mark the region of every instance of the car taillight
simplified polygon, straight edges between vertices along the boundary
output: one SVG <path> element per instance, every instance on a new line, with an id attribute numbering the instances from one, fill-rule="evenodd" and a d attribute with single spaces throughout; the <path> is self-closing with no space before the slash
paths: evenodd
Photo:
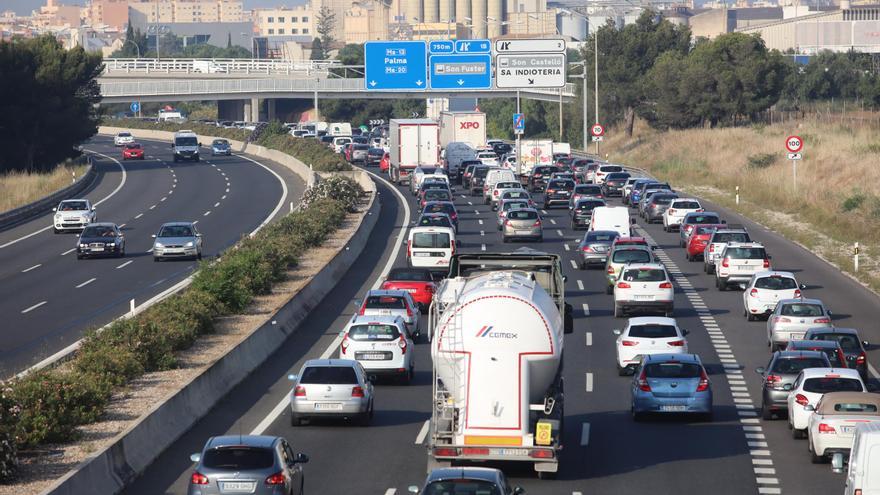
<path id="1" fill-rule="evenodd" d="M 413 241 L 409 240 L 407 242 L 407 257 L 410 258 L 412 253 L 411 252 L 411 248 L 412 242 Z M 362 312 L 361 314 L 363 314 Z"/>
<path id="2" fill-rule="evenodd" d="M 781 383 L 782 379 L 782 377 L 778 375 L 768 375 L 765 379 L 766 384 L 772 386 L 776 384 Z"/>
<path id="3" fill-rule="evenodd" d="M 348 340 L 348 335 L 346 334 L 343 339 L 340 345 L 340 349 L 342 354 L 346 354 L 347 348 L 348 348 L 350 344 Z"/>
<path id="4" fill-rule="evenodd" d="M 818 426 L 818 433 L 829 433 L 836 434 L 836 429 L 831 426 L 825 423 L 820 423 Z"/>
<path id="5" fill-rule="evenodd" d="M 546 194 L 552 194 L 556 192 L 555 190 L 551 189 L 547 189 L 546 192 Z"/>
<path id="6" fill-rule="evenodd" d="M 407 302 L 406 304 L 407 316 L 410 317 L 414 316 L 413 315 L 413 312 L 409 304 Z"/>
<path id="7" fill-rule="evenodd" d="M 607 273 L 610 274 L 614 274 L 615 272 L 614 268 L 613 266 L 609 266 L 607 269 Z"/>
<path id="8" fill-rule="evenodd" d="M 505 226 L 509 226 L 510 225 L 510 221 L 509 219 L 505 219 L 504 224 Z"/>
<path id="9" fill-rule="evenodd" d="M 640 343 L 638 341 L 624 340 L 620 343 L 624 346 L 628 346 L 626 347 L 632 346 L 636 346 Z"/>
<path id="10" fill-rule="evenodd" d="M 715 248 L 715 246 L 714 244 L 710 244 L 709 248 L 709 252 L 711 253 L 714 252 Z"/>
<path id="11" fill-rule="evenodd" d="M 441 447 L 433 449 L 433 453 L 435 457 L 451 457 L 459 455 L 458 450 L 454 448 Z"/>
<path id="12" fill-rule="evenodd" d="M 670 341 L 666 343 L 670 346 L 679 347 L 683 347 L 685 343 L 685 341 L 683 340 L 677 340 L 673 341 Z"/>
<path id="13" fill-rule="evenodd" d="M 722 261 L 722 266 L 725 267 L 729 267 L 729 263 L 730 259 L 728 258 L 724 258 Z"/>
<path id="14" fill-rule="evenodd" d="M 818 318 L 814 319 L 814 323 L 826 323 L 824 324 L 830 323 L 830 318 L 826 317 L 821 317 L 823 318 Z"/>
<path id="15" fill-rule="evenodd" d="M 651 392 L 651 388 L 647 381 L 646 375 L 646 371 L 644 369 L 639 377 L 638 381 L 639 389 L 644 392 Z"/>
<path id="16" fill-rule="evenodd" d="M 664 289 L 672 289 L 672 285 L 671 282 L 664 282 L 659 285 L 659 288 Z"/>
<path id="17" fill-rule="evenodd" d="M 864 364 L 866 361 L 866 354 L 863 350 L 857 358 L 856 360 L 857 364 Z"/>
<path id="18" fill-rule="evenodd" d="M 706 211 L 702 208 L 698 208 L 700 209 L 697 209 L 694 211 L 698 212 L 702 212 Z"/>
<path id="19" fill-rule="evenodd" d="M 671 208 L 670 207 L 668 211 L 670 214 L 674 214 L 676 210 L 677 209 Z"/>
<path id="20" fill-rule="evenodd" d="M 627 289 L 631 288 L 631 285 L 626 282 L 620 281 L 622 282 L 618 282 L 617 287 L 623 289 Z"/>
<path id="21" fill-rule="evenodd" d="M 407 350 L 407 345 L 406 341 L 403 336 L 400 336 L 398 343 L 399 348 L 400 347 L 402 355 L 403 354 L 405 354 Z"/>
<path id="22" fill-rule="evenodd" d="M 758 291 L 756 288 L 754 288 L 750 290 L 749 295 L 751 297 L 757 297 Z"/>
<path id="23" fill-rule="evenodd" d="M 498 196 L 499 191 L 498 190 L 494 190 L 493 193 L 494 196 Z"/>
<path id="24" fill-rule="evenodd" d="M 786 317 L 775 316 L 777 317 L 773 317 L 774 324 L 775 323 L 790 323 L 792 320 Z"/>
<path id="25" fill-rule="evenodd" d="M 359 386 L 356 386 L 352 387 L 351 397 L 359 397 L 361 398 L 365 397 L 363 388 Z"/>
<path id="26" fill-rule="evenodd" d="M 800 290 L 799 289 L 795 289 L 794 294 L 794 298 L 801 298 L 802 296 L 802 294 Z"/>
<path id="27" fill-rule="evenodd" d="M 305 397 L 306 395 L 306 391 L 305 387 L 301 386 L 296 386 L 295 390 L 294 391 L 294 396 L 297 397 Z"/>
<path id="28" fill-rule="evenodd" d="M 266 478 L 265 483 L 267 485 L 283 485 L 285 482 L 285 478 L 283 472 L 278 472 Z"/>
<path id="29" fill-rule="evenodd" d="M 801 394 L 796 394 L 795 398 L 795 402 L 801 406 L 805 406 L 809 404 L 807 397 Z"/>
<path id="30" fill-rule="evenodd" d="M 703 392 L 709 389 L 709 382 L 708 377 L 705 370 L 701 370 L 700 380 L 697 387 L 696 392 Z"/>
<path id="31" fill-rule="evenodd" d="M 583 246 L 582 249 L 583 252 L 593 252 L 593 249 L 589 246 Z"/>
<path id="32" fill-rule="evenodd" d="M 536 220 L 536 221 L 533 225 L 533 227 L 541 227 L 542 224 L 540 220 Z"/>
<path id="33" fill-rule="evenodd" d="M 763 268 L 770 268 L 770 263 L 769 259 L 764 259 L 763 262 Z"/>

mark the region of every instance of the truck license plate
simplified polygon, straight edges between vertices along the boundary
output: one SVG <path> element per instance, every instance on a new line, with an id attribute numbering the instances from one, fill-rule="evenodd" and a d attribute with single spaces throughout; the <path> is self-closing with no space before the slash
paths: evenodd
<path id="1" fill-rule="evenodd" d="M 490 455 L 515 456 L 523 456 L 528 455 L 528 451 L 523 449 L 503 448 L 490 448 Z"/>

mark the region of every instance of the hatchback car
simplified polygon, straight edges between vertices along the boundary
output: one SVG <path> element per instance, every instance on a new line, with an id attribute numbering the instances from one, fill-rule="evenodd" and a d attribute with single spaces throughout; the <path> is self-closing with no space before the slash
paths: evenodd
<path id="1" fill-rule="evenodd" d="M 762 390 L 761 413 L 762 419 L 771 420 L 775 414 L 785 414 L 788 410 L 787 400 L 792 384 L 800 372 L 809 368 L 825 368 L 830 367 L 830 362 L 824 353 L 816 351 L 776 351 L 772 355 L 766 367 L 759 367 L 754 370 L 762 377 Z"/>
<path id="2" fill-rule="evenodd" d="M 603 199 L 604 195 L 600 186 L 591 184 L 577 184 L 572 192 L 569 204 L 569 208 L 572 208 L 581 199 Z"/>
<path id="3" fill-rule="evenodd" d="M 675 319 L 663 317 L 638 317 L 629 319 L 626 327 L 622 330 L 614 329 L 613 333 L 617 336 L 616 343 L 616 358 L 618 375 L 623 375 L 634 372 L 645 356 L 653 354 L 686 354 L 688 350 L 686 338 L 687 331 L 679 328 Z"/>
<path id="4" fill-rule="evenodd" d="M 367 158 L 365 162 L 365 166 L 375 166 L 379 165 L 385 154 L 384 148 L 378 147 L 370 147 L 367 154 Z"/>
<path id="5" fill-rule="evenodd" d="M 651 179 L 644 179 L 633 184 L 627 204 L 633 208 L 637 208 L 642 198 L 644 192 L 648 186 L 654 184 L 658 184 L 658 181 Z"/>
<path id="6" fill-rule="evenodd" d="M 578 251 L 580 258 L 580 265 L 581 269 L 587 269 L 590 265 L 601 264 L 605 264 L 612 244 L 619 236 L 619 233 L 615 231 L 588 231 L 579 244 Z"/>
<path id="7" fill-rule="evenodd" d="M 527 196 L 528 193 L 519 182 L 501 181 L 494 184 L 489 201 L 492 211 L 496 211 L 503 193 L 519 193 L 518 196 L 523 197 Z"/>
<path id="8" fill-rule="evenodd" d="M 622 202 L 626 205 L 630 204 L 631 194 L 634 188 L 640 184 L 644 184 L 649 182 L 653 182 L 653 179 L 648 179 L 637 177 L 630 177 L 624 184 L 622 188 Z"/>
<path id="9" fill-rule="evenodd" d="M 794 275 L 790 272 L 776 271 L 762 271 L 753 275 L 751 279 L 747 284 L 742 297 L 744 310 L 744 314 L 750 322 L 767 315 L 773 312 L 779 300 L 786 299 L 797 299 L 802 297 L 801 289 L 806 287 L 798 283 Z"/>
<path id="10" fill-rule="evenodd" d="M 441 187 L 426 188 L 419 193 L 419 209 L 423 208 L 428 202 L 453 202 L 453 196 L 446 186 Z"/>
<path id="11" fill-rule="evenodd" d="M 422 207 L 421 214 L 440 213 L 444 213 L 448 215 L 452 221 L 457 232 L 459 224 L 457 211 L 452 201 L 435 201 L 433 202 L 428 202 Z"/>
<path id="12" fill-rule="evenodd" d="M 134 142 L 134 137 L 130 132 L 125 131 L 117 133 L 114 137 L 114 145 L 118 147 L 126 145 Z"/>
<path id="13" fill-rule="evenodd" d="M 731 242 L 726 245 L 715 268 L 715 285 L 718 290 L 725 291 L 731 284 L 747 284 L 751 280 L 755 273 L 771 270 L 770 258 L 763 245 L 756 243 L 735 243 Z"/>
<path id="14" fill-rule="evenodd" d="M 619 278 L 621 271 L 625 265 L 632 263 L 653 263 L 655 260 L 651 248 L 640 246 L 622 246 L 611 251 L 606 262 L 606 279 L 607 283 L 606 294 L 613 294 L 614 288 Z"/>
<path id="15" fill-rule="evenodd" d="M 726 224 L 726 221 L 722 220 L 719 214 L 712 212 L 697 212 L 686 214 L 682 219 L 679 228 L 679 247 L 686 247 L 686 239 L 695 225 L 720 224 Z"/>
<path id="16" fill-rule="evenodd" d="M 502 228 L 502 240 L 506 243 L 513 239 L 522 239 L 540 242 L 543 240 L 543 228 L 540 216 L 536 210 L 532 208 L 524 208 L 520 209 L 514 209 L 507 212 Z"/>
<path id="17" fill-rule="evenodd" d="M 592 217 L 593 210 L 597 207 L 607 206 L 606 200 L 595 198 L 584 198 L 577 201 L 570 211 L 570 227 L 572 230 L 576 230 L 589 227 Z"/>
<path id="18" fill-rule="evenodd" d="M 221 155 L 230 156 L 232 150 L 229 141 L 225 139 L 214 139 L 211 144 L 211 148 L 212 156 Z"/>
<path id="19" fill-rule="evenodd" d="M 606 165 L 600 165 L 593 175 L 593 183 L 602 185 L 604 183 L 608 174 L 624 172 L 623 166 L 615 165 Z"/>
<path id="20" fill-rule="evenodd" d="M 784 299 L 779 301 L 767 321 L 767 341 L 772 350 L 783 347 L 791 340 L 802 340 L 806 331 L 811 328 L 824 327 L 832 327 L 831 314 L 819 299 Z"/>
<path id="21" fill-rule="evenodd" d="M 671 202 L 669 206 L 664 212 L 663 219 L 664 231 L 671 232 L 679 227 L 684 216 L 689 213 L 698 213 L 703 211 L 703 208 L 698 200 L 693 198 L 677 198 Z"/>
<path id="22" fill-rule="evenodd" d="M 527 200 L 519 199 L 507 199 L 500 202 L 496 220 L 497 224 L 497 230 L 502 230 L 505 219 L 506 220 L 508 212 L 512 210 L 527 208 L 534 208 L 534 205 Z"/>
<path id="23" fill-rule="evenodd" d="M 229 435 L 209 438 L 201 453 L 192 454 L 189 459 L 196 464 L 188 488 L 188 495 L 215 495 L 234 493 L 244 493 L 260 495 L 302 495 L 304 491 L 304 478 L 303 467 L 310 459 L 303 453 L 295 453 L 287 441 L 281 437 L 249 435 Z"/>
<path id="24" fill-rule="evenodd" d="M 825 353 L 829 360 L 831 367 L 838 368 L 848 368 L 847 362 L 844 354 L 839 344 L 835 341 L 790 340 L 785 348 L 786 351 L 795 351 L 802 350 L 817 351 Z"/>
<path id="25" fill-rule="evenodd" d="M 410 293 L 413 300 L 425 313 L 432 302 L 436 286 L 433 275 L 429 269 L 423 268 L 393 268 L 385 278 L 381 287 L 382 290 L 401 290 Z"/>
<path id="26" fill-rule="evenodd" d="M 712 235 L 707 242 L 703 255 L 705 273 L 709 274 L 713 274 L 715 270 L 715 263 L 719 260 L 724 249 L 729 242 L 749 243 L 752 241 L 750 235 L 745 229 L 739 228 L 734 228 L 728 224 L 728 226 L 715 229 Z"/>
<path id="27" fill-rule="evenodd" d="M 405 384 L 409 384 L 414 375 L 414 342 L 408 332 L 406 322 L 399 316 L 366 316 L 354 315 L 340 335 L 344 338 L 340 344 L 340 357 L 344 359 L 354 359 L 362 365 L 369 376 L 390 375 L 397 377 Z"/>
<path id="28" fill-rule="evenodd" d="M 614 299 L 614 317 L 622 317 L 631 311 L 656 311 L 668 317 L 672 317 L 674 310 L 674 291 L 671 279 L 662 264 L 656 263 L 631 263 L 624 266 L 613 289 Z"/>
<path id="29" fill-rule="evenodd" d="M 575 186 L 574 180 L 569 179 L 551 179 L 547 184 L 542 200 L 542 208 L 549 209 L 556 205 L 563 205 L 567 206 Z"/>
<path id="30" fill-rule="evenodd" d="M 867 341 L 860 340 L 858 330 L 851 328 L 831 327 L 810 328 L 804 335 L 804 340 L 823 340 L 838 341 L 846 359 L 848 368 L 857 369 L 864 380 L 866 380 L 868 375 L 866 348 L 869 345 Z"/>
<path id="31" fill-rule="evenodd" d="M 526 493 L 521 487 L 511 487 L 503 472 L 499 469 L 480 467 L 452 467 L 435 469 L 429 473 L 424 483 L 424 488 L 420 491 L 417 485 L 408 487 L 408 492 L 413 494 L 428 495 L 521 495 Z"/>
<path id="32" fill-rule="evenodd" d="M 793 439 L 806 438 L 806 431 L 810 417 L 816 406 L 824 394 L 832 392 L 867 392 L 865 385 L 857 371 L 850 369 L 844 369 L 828 367 L 806 369 L 801 372 L 790 387 L 790 393 L 787 401 L 789 410 L 788 421 Z"/>
<path id="33" fill-rule="evenodd" d="M 678 195 L 673 193 L 668 193 L 664 191 L 652 194 L 646 199 L 643 216 L 647 223 L 651 224 L 656 223 L 662 223 L 666 211 L 672 203 L 672 201 L 678 198 Z"/>
<path id="34" fill-rule="evenodd" d="M 122 153 L 123 160 L 135 159 L 138 160 L 144 160 L 144 150 L 141 144 L 137 143 L 129 143 L 124 145 Z"/>
<path id="35" fill-rule="evenodd" d="M 204 243 L 202 235 L 197 229 L 193 222 L 170 222 L 162 225 L 157 233 L 152 236 L 155 240 L 152 248 L 153 260 L 157 262 L 170 258 L 183 258 L 187 257 L 201 260 L 204 247 Z"/>
<path id="36" fill-rule="evenodd" d="M 358 314 L 364 316 L 400 316 L 407 324 L 409 332 L 417 339 L 420 334 L 420 326 L 421 312 L 415 303 L 410 293 L 404 290 L 370 290 L 364 299 L 358 303 L 359 309 Z"/>
<path id="37" fill-rule="evenodd" d="M 699 357 L 695 354 L 654 354 L 645 357 L 631 382 L 631 412 L 634 420 L 639 421 L 647 414 L 697 414 L 706 420 L 711 420 L 713 408 L 713 395 L 708 375 Z"/>
<path id="38" fill-rule="evenodd" d="M 86 226 L 80 235 L 76 247 L 76 253 L 77 259 L 82 259 L 87 257 L 106 256 L 122 257 L 125 256 L 125 238 L 119 227 L 113 223 L 94 223 Z"/>
<path id="39" fill-rule="evenodd" d="M 838 453 L 849 456 L 853 444 L 855 428 L 861 423 L 880 423 L 880 395 L 857 392 L 830 392 L 823 395 L 809 417 L 807 430 L 808 448 L 813 464 L 824 462 L 833 455 Z"/>
<path id="40" fill-rule="evenodd" d="M 559 170 L 553 166 L 537 166 L 533 168 L 529 177 L 528 186 L 529 192 L 539 192 L 543 191 L 553 172 Z"/>
<path id="41" fill-rule="evenodd" d="M 626 172 L 614 172 L 606 175 L 605 179 L 601 186 L 604 194 L 606 197 L 619 196 L 623 196 L 623 186 L 630 177 L 630 174 Z"/>
<path id="42" fill-rule="evenodd" d="M 357 421 L 362 425 L 368 425 L 373 416 L 374 387 L 362 365 L 357 361 L 349 359 L 311 359 L 306 362 L 298 375 L 289 375 L 288 379 L 292 382 L 292 389 L 290 394 L 291 426 L 301 425 L 303 420 L 315 418 L 343 418 Z"/>
<path id="43" fill-rule="evenodd" d="M 57 207 L 52 209 L 54 213 L 53 220 L 53 229 L 56 234 L 64 231 L 73 230 L 81 230 L 87 225 L 97 221 L 95 210 L 88 199 L 68 199 L 60 202 Z"/>
<path id="44" fill-rule="evenodd" d="M 707 243 L 716 229 L 724 226 L 723 225 L 708 224 L 710 225 L 698 225 L 693 228 L 687 239 L 685 248 L 687 261 L 695 261 L 704 255 Z"/>

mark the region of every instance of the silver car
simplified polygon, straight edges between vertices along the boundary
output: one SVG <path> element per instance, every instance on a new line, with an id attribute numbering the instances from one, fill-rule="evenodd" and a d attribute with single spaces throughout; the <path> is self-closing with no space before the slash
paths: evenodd
<path id="1" fill-rule="evenodd" d="M 363 425 L 368 425 L 373 416 L 373 400 L 374 388 L 364 368 L 358 361 L 347 359 L 313 359 L 306 362 L 298 375 L 287 376 L 293 385 L 290 394 L 291 426 L 300 426 L 305 419 L 328 417 L 354 420 Z"/>
<path id="2" fill-rule="evenodd" d="M 772 350 L 782 350 L 792 340 L 802 340 L 807 330 L 813 328 L 832 327 L 831 314 L 820 300 L 816 299 L 784 299 L 779 301 L 767 321 L 767 341 Z"/>
<path id="3" fill-rule="evenodd" d="M 536 209 L 532 208 L 509 210 L 502 226 L 502 234 L 503 242 L 508 242 L 512 239 L 526 239 L 540 242 L 543 241 L 543 231 L 541 219 Z"/>
<path id="4" fill-rule="evenodd" d="M 56 208 L 53 208 L 54 215 L 53 220 L 53 229 L 56 234 L 63 231 L 74 230 L 78 231 L 83 229 L 87 224 L 97 222 L 95 207 L 86 199 L 68 199 L 60 202 Z"/>
<path id="5" fill-rule="evenodd" d="M 209 495 L 235 493 L 244 493 L 262 495 L 302 495 L 304 486 L 303 465 L 310 460 L 305 454 L 294 452 L 288 442 L 282 437 L 247 435 L 229 435 L 209 438 L 201 453 L 194 453 L 189 457 L 196 465 L 192 473 L 188 489 L 188 495 Z"/>
<path id="6" fill-rule="evenodd" d="M 204 246 L 202 234 L 198 232 L 194 223 L 190 222 L 171 222 L 162 225 L 157 234 L 152 236 L 155 240 L 153 244 L 153 260 L 157 262 L 169 258 L 180 258 L 185 257 L 201 259 Z"/>
<path id="7" fill-rule="evenodd" d="M 619 237 L 619 233 L 615 231 L 588 231 L 578 246 L 578 251 L 581 258 L 580 269 L 585 269 L 592 265 L 599 264 L 603 265 L 606 263 L 608 254 L 611 246 L 615 240 Z"/>

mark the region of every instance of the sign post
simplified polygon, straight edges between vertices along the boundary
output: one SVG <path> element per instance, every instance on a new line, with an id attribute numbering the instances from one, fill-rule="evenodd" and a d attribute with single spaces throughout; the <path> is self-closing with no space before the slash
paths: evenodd
<path id="1" fill-rule="evenodd" d="M 515 136 L 516 140 L 515 144 L 516 150 L 516 174 L 522 183 L 520 176 L 522 175 L 522 164 L 521 141 L 522 132 L 516 132 L 516 115 L 522 116 L 522 125 L 524 131 L 524 116 L 521 112 L 520 105 L 520 90 L 517 90 L 516 107 L 516 112 L 514 116 L 514 120 Z"/>
<path id="2" fill-rule="evenodd" d="M 605 131 L 604 126 L 598 123 L 594 123 L 591 127 L 590 131 L 592 135 L 592 141 L 596 143 L 596 151 L 597 157 L 599 154 L 599 144 L 603 139 Z"/>
<path id="3" fill-rule="evenodd" d="M 138 117 L 140 117 L 140 103 L 138 102 L 132 102 L 130 105 L 130 110 Z"/>
<path id="4" fill-rule="evenodd" d="M 796 135 L 792 135 L 786 138 L 785 147 L 786 147 L 788 159 L 791 160 L 793 169 L 793 189 L 796 194 L 797 191 L 797 162 L 802 159 L 801 151 L 803 148 L 803 142 L 802 138 Z"/>
<path id="5" fill-rule="evenodd" d="M 500 39 L 495 41 L 495 65 L 496 69 L 495 84 L 496 88 L 563 88 L 567 81 L 566 45 L 564 40 L 558 39 Z"/>

